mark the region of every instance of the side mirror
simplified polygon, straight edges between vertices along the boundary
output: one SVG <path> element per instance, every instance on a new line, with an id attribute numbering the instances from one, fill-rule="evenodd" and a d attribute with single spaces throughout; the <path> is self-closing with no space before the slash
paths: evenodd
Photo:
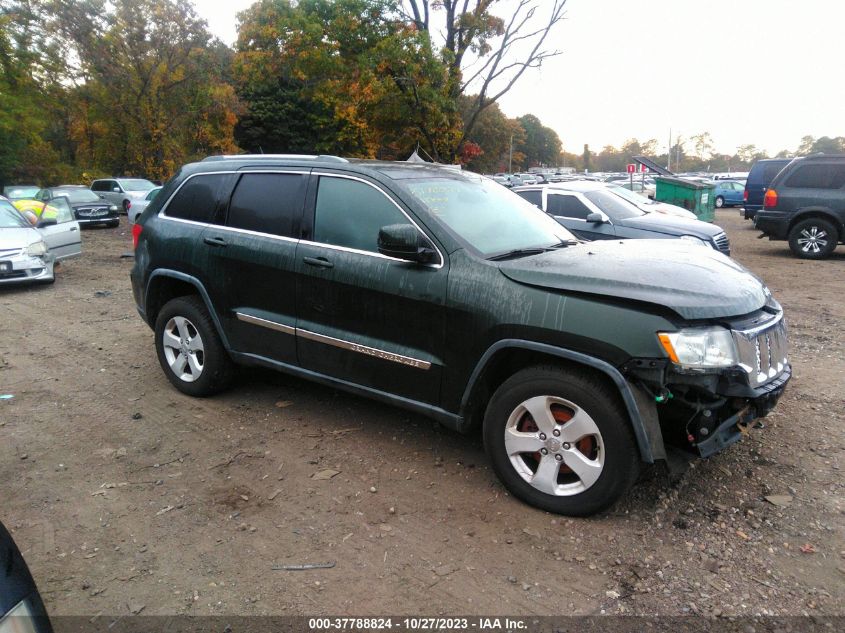
<path id="1" fill-rule="evenodd" d="M 605 223 L 609 220 L 603 214 L 599 213 L 591 213 L 587 215 L 586 220 L 589 223 Z"/>
<path id="2" fill-rule="evenodd" d="M 424 264 L 433 262 L 436 255 L 433 245 L 420 232 L 417 228 L 409 224 L 395 224 L 382 227 L 379 231 L 378 242 L 378 251 L 383 255 L 395 258 Z"/>
<path id="3" fill-rule="evenodd" d="M 57 225 L 57 220 L 54 218 L 48 218 L 40 220 L 36 223 L 36 228 L 44 228 L 49 226 L 53 226 Z"/>
<path id="4" fill-rule="evenodd" d="M 119 187 L 115 187 L 111 190 L 116 193 L 120 193 L 121 192 Z"/>

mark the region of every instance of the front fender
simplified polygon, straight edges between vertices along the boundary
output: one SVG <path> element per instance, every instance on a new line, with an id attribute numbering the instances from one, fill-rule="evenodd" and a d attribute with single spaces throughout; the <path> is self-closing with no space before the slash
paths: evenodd
<path id="1" fill-rule="evenodd" d="M 577 352 L 541 343 L 517 339 L 505 339 L 497 342 L 488 348 L 476 365 L 471 375 L 461 401 L 460 420 L 463 425 L 469 425 L 468 407 L 473 390 L 485 369 L 499 351 L 511 348 L 522 349 L 560 358 L 600 371 L 610 379 L 618 389 L 628 414 L 637 443 L 642 461 L 651 464 L 657 459 L 664 459 L 666 455 L 659 424 L 656 405 L 648 395 L 635 385 L 631 385 L 614 366 L 602 360 Z M 466 431 L 464 427 L 458 431 Z"/>

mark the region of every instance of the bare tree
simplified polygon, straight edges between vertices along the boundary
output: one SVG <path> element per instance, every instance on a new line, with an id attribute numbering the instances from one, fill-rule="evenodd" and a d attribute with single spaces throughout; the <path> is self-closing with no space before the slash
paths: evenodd
<path id="1" fill-rule="evenodd" d="M 403 16 L 420 31 L 427 34 L 433 48 L 437 26 L 432 19 L 432 11 L 443 11 L 445 15 L 445 29 L 442 33 L 443 44 L 440 54 L 449 72 L 449 96 L 456 101 L 462 95 L 470 95 L 471 105 L 464 113 L 463 129 L 454 153 L 459 153 L 464 143 L 472 132 L 482 112 L 510 91 L 528 69 L 540 67 L 543 61 L 560 54 L 560 50 L 547 48 L 546 42 L 554 27 L 563 20 L 566 0 L 518 0 L 511 16 L 504 19 L 491 12 L 502 0 L 404 0 L 402 4 Z"/>

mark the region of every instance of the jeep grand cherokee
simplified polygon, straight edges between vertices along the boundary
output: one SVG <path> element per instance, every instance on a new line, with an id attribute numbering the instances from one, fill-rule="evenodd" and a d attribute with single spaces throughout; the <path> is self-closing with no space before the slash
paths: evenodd
<path id="1" fill-rule="evenodd" d="M 439 166 L 294 156 L 220 156 L 182 167 L 132 228 L 137 250 L 131 279 L 138 310 L 153 332 L 161 369 L 176 388 L 195 397 L 212 395 L 230 384 L 235 364 L 268 367 L 424 413 L 463 433 L 482 425 L 484 443 L 496 473 L 512 494 L 542 509 L 572 515 L 587 515 L 608 507 L 633 484 L 641 464 L 665 459 L 670 443 L 698 456 L 712 455 L 741 437 L 740 427 L 772 409 L 791 375 L 782 309 L 759 279 L 723 254 L 678 240 L 626 240 L 582 244 L 548 215 L 488 178 Z"/>

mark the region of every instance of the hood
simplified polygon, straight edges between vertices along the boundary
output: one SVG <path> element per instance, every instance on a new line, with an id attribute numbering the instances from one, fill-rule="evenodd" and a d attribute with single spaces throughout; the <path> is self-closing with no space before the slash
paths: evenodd
<path id="1" fill-rule="evenodd" d="M 667 307 L 687 320 L 718 318 L 742 315 L 758 310 L 766 304 L 769 293 L 760 280 L 733 260 L 712 249 L 679 240 L 616 240 L 594 242 L 552 251 L 539 255 L 500 262 L 500 272 L 514 281 L 547 288 L 641 301 Z"/>
<path id="2" fill-rule="evenodd" d="M 691 235 L 708 239 L 723 233 L 723 229 L 715 225 L 697 220 L 690 220 L 672 215 L 657 213 L 649 213 L 642 216 L 624 219 L 616 223 L 628 227 L 655 231 L 673 235 Z"/>
<path id="3" fill-rule="evenodd" d="M 41 234 L 34 228 L 30 228 L 22 227 L 20 228 L 0 228 L 0 250 L 22 249 L 35 242 L 41 241 Z"/>
<path id="4" fill-rule="evenodd" d="M 650 213 L 655 213 L 684 218 L 690 220 L 697 220 L 697 218 L 693 212 L 687 210 L 682 207 L 662 202 L 649 201 L 639 207 L 643 210 Z"/>

